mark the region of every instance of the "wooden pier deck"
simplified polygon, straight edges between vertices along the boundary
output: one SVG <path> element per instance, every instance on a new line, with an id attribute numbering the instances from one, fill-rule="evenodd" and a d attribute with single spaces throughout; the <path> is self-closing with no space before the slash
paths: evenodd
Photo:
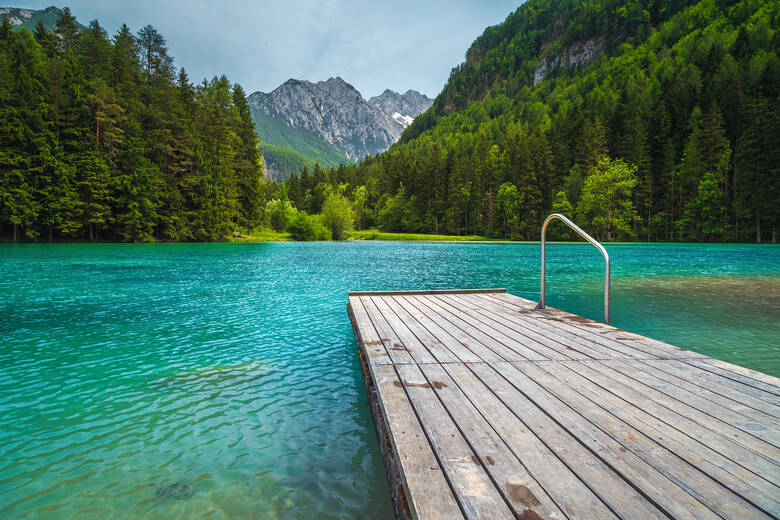
<path id="1" fill-rule="evenodd" d="M 609 519 L 692 518 L 755 519 L 780 517 L 780 379 L 553 309 L 534 310 L 535 303 L 498 290 L 350 293 L 348 309 L 358 343 L 363 374 L 398 517 L 422 519 Z"/>

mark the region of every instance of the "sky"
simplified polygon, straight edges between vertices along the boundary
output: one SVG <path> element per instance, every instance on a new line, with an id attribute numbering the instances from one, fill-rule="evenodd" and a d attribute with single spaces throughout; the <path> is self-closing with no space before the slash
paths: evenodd
<path id="1" fill-rule="evenodd" d="M 359 90 L 366 99 L 389 88 L 402 93 L 411 88 L 432 97 L 440 92 L 453 67 L 464 61 L 467 48 L 488 26 L 500 23 L 519 6 L 522 0 L 362 0 L 257 0 L 69 0 L 57 7 L 68 6 L 83 25 L 96 18 L 111 35 L 125 22 L 134 32 L 150 23 L 165 37 L 177 67 L 185 67 L 193 82 L 223 74 L 249 92 L 272 90 L 290 78 L 318 81 L 339 76 Z M 37 9 L 52 5 L 52 1 L 5 0 L 4 5 Z"/>

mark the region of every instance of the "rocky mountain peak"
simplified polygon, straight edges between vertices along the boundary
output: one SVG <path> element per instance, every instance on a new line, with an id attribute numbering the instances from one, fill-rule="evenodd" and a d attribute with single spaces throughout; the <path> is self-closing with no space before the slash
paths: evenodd
<path id="1" fill-rule="evenodd" d="M 429 108 L 432 104 L 433 100 L 414 90 L 407 90 L 405 94 L 400 94 L 387 88 L 383 93 L 368 100 L 368 103 L 383 112 L 390 115 L 397 122 L 405 128 L 410 124 L 415 117 Z"/>
<path id="2" fill-rule="evenodd" d="M 357 89 L 338 76 L 315 83 L 303 80 L 290 79 L 269 93 L 256 92 L 248 97 L 251 106 L 262 111 L 268 116 L 282 120 L 288 125 L 296 129 L 314 132 L 350 159 L 355 160 L 382 152 L 399 139 L 401 134 L 414 118 L 429 107 L 433 101 L 412 89 L 402 95 L 388 89 L 378 96 L 366 101 Z"/>

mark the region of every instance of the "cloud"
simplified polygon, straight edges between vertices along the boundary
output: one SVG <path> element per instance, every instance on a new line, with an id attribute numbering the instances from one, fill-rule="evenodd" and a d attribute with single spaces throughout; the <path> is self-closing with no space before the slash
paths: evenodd
<path id="1" fill-rule="evenodd" d="M 389 88 L 402 92 L 413 88 L 433 97 L 442 89 L 452 67 L 463 61 L 467 48 L 486 27 L 502 22 L 517 6 L 517 2 L 498 0 L 492 2 L 459 0 L 445 1 L 406 0 L 373 2 L 350 0 L 317 1 L 307 0 L 226 1 L 170 0 L 70 0 L 69 6 L 82 24 L 96 18 L 112 35 L 125 22 L 134 32 L 149 23 L 164 35 L 177 66 L 186 67 L 193 82 L 225 73 L 231 81 L 240 83 L 247 92 L 269 91 L 290 78 L 318 81 L 337 75 L 354 85 L 367 98 Z M 50 4 L 50 0 L 39 2 L 17 1 L 18 7 L 43 8 Z"/>

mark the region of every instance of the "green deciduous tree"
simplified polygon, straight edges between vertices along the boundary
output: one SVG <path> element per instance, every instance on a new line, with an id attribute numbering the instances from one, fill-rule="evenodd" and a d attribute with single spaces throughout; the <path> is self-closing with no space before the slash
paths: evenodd
<path id="1" fill-rule="evenodd" d="M 604 155 L 590 170 L 583 187 L 582 197 L 577 210 L 581 218 L 590 223 L 588 227 L 600 238 L 606 238 L 609 242 L 615 237 L 621 236 L 628 237 L 632 236 L 632 222 L 637 216 L 632 200 L 632 191 L 637 182 L 636 172 L 637 168 L 620 159 L 612 160 Z"/>
<path id="2" fill-rule="evenodd" d="M 342 240 L 348 237 L 349 233 L 354 230 L 355 213 L 348 199 L 342 195 L 333 193 L 324 201 L 322 209 L 322 223 L 329 229 L 334 240 Z"/>

